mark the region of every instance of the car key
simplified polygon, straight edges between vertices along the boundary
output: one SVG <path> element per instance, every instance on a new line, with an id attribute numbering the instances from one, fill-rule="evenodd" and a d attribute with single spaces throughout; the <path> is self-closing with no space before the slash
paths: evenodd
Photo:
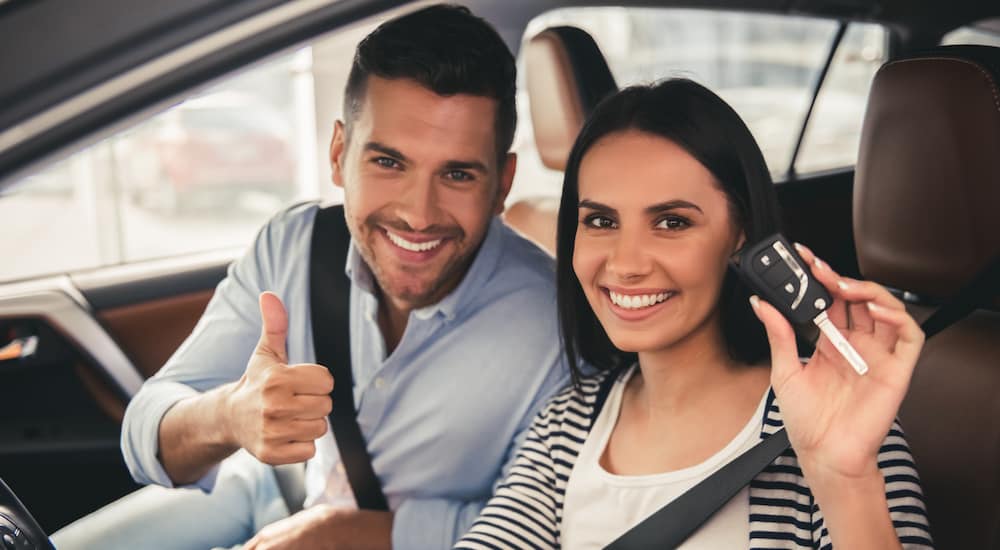
<path id="1" fill-rule="evenodd" d="M 775 234 L 750 247 L 745 247 L 738 255 L 738 262 L 734 262 L 734 267 L 748 286 L 785 316 L 794 325 L 801 325 L 811 321 L 819 328 L 859 375 L 865 374 L 869 368 L 864 360 L 830 320 L 826 311 L 833 303 L 831 295 L 811 274 L 805 263 L 787 239 L 782 234 Z"/>

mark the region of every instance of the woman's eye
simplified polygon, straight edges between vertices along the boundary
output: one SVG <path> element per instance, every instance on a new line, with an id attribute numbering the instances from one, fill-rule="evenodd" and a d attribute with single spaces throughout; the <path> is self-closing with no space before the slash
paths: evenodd
<path id="1" fill-rule="evenodd" d="M 585 218 L 583 222 L 586 226 L 599 229 L 613 229 L 616 225 L 613 219 L 603 216 L 597 215 L 593 215 Z"/>
<path id="2" fill-rule="evenodd" d="M 661 229 L 676 230 L 683 229 L 689 226 L 691 224 L 686 219 L 674 216 L 669 216 L 661 220 L 660 220 L 656 227 Z"/>

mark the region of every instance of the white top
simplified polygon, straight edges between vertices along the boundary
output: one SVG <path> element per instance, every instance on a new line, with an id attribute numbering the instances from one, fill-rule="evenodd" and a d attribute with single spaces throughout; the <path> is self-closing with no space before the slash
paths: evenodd
<path id="1" fill-rule="evenodd" d="M 767 396 L 765 392 L 755 412 L 741 431 L 722 449 L 700 464 L 679 470 L 658 474 L 634 476 L 614 475 L 603 469 L 600 460 L 620 413 L 623 392 L 627 382 L 635 372 L 635 367 L 618 380 L 609 392 L 606 402 L 587 437 L 572 471 L 567 485 L 561 530 L 562 547 L 576 549 L 601 549 L 647 517 L 735 458 L 758 442 Z M 749 506 L 748 489 L 744 488 L 678 548 L 686 550 L 728 548 L 746 548 L 749 540 Z"/>

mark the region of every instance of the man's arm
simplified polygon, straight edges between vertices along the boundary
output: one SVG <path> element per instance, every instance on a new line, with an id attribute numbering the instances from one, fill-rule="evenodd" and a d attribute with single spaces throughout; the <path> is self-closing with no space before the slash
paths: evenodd
<path id="1" fill-rule="evenodd" d="M 265 292 L 259 297 L 262 322 L 261 335 L 245 371 L 238 381 L 181 401 L 165 413 L 159 429 L 160 461 L 174 484 L 190 484 L 201 478 L 217 463 L 240 448 L 244 448 L 263 462 L 276 465 L 303 462 L 315 454 L 315 439 L 326 433 L 326 418 L 332 407 L 333 378 L 325 367 L 313 364 L 288 365 L 285 348 L 288 324 L 287 313 L 276 295 Z"/>
<path id="2" fill-rule="evenodd" d="M 160 424 L 158 443 L 160 462 L 174 485 L 192 484 L 203 478 L 214 466 L 239 449 L 226 425 L 229 417 L 225 403 L 232 384 L 227 385 L 181 400 L 167 411 Z"/>
<path id="3" fill-rule="evenodd" d="M 247 431 L 246 424 L 252 416 L 247 413 L 253 400 L 246 398 L 253 386 L 278 381 L 285 395 L 315 392 L 313 387 L 302 392 L 287 371 L 316 370 L 285 365 L 284 344 L 270 346 L 280 349 L 279 363 L 283 368 L 263 369 L 283 376 L 252 377 L 248 367 L 262 359 L 254 351 L 260 349 L 264 334 L 259 298 L 262 289 L 277 287 L 289 291 L 287 265 L 289 259 L 300 260 L 302 236 L 310 230 L 312 218 L 304 211 L 310 205 L 300 205 L 279 214 L 259 232 L 252 247 L 231 266 L 194 330 L 160 372 L 147 381 L 129 403 L 122 428 L 122 451 L 130 472 L 137 481 L 167 486 L 195 482 L 204 490 L 210 490 L 214 484 L 215 464 L 243 445 L 259 458 L 269 456 L 237 434 Z M 279 420 L 292 412 L 297 420 L 303 411 L 268 410 L 269 416 Z M 281 310 L 280 314 L 287 320 L 279 300 L 272 296 Z M 317 431 L 319 422 L 305 422 Z M 276 433 L 274 437 L 286 437 L 289 433 Z M 288 297 L 297 299 L 293 289 Z M 320 378 L 329 376 L 325 369 Z M 234 399 L 236 393 L 245 398 Z M 310 412 L 308 419 L 315 420 Z"/>

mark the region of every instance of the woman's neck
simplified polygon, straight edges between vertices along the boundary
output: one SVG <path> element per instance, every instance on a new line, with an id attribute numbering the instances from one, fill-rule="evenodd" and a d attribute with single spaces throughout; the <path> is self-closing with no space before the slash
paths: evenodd
<path id="1" fill-rule="evenodd" d="M 735 393 L 742 394 L 749 391 L 758 398 L 767 386 L 767 369 L 749 367 L 730 358 L 721 329 L 721 324 L 716 318 L 669 348 L 639 353 L 640 376 L 634 377 L 634 394 L 640 405 L 655 416 L 665 413 L 672 415 L 680 411 L 690 411 L 714 406 L 722 399 L 728 399 Z"/>
<path id="2" fill-rule="evenodd" d="M 717 321 L 688 336 L 667 349 L 639 353 L 639 372 L 633 375 L 625 389 L 617 422 L 600 463 L 607 471 L 623 475 L 642 475 L 676 470 L 701 463 L 731 442 L 752 417 L 769 383 L 769 369 L 765 367 L 742 365 L 729 358 L 721 332 Z"/>

